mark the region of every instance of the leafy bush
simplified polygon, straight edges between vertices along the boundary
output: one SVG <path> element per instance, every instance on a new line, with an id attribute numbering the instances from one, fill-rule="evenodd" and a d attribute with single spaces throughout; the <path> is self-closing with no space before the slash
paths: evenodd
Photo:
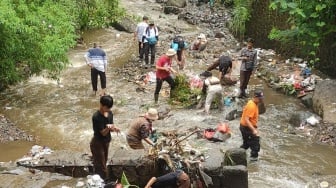
<path id="1" fill-rule="evenodd" d="M 277 10 L 281 13 L 285 13 L 289 15 L 288 23 L 292 26 L 286 30 L 281 30 L 277 28 L 273 29 L 268 38 L 280 41 L 284 43 L 292 42 L 293 43 L 298 43 L 302 47 L 302 51 L 306 54 L 307 58 L 311 59 L 309 63 L 312 67 L 314 63 L 321 61 L 318 57 L 319 49 L 321 43 L 326 37 L 332 33 L 336 33 L 335 13 L 336 11 L 336 1 L 332 0 L 324 0 L 326 1 L 316 0 L 305 1 L 297 0 L 272 0 L 270 5 L 270 9 Z"/>
<path id="2" fill-rule="evenodd" d="M 251 9 L 253 0 L 234 0 L 233 18 L 229 24 L 229 27 L 232 33 L 242 39 L 244 38 L 245 28 L 246 30 L 245 23 L 250 19 L 251 15 Z"/>
<path id="3" fill-rule="evenodd" d="M 38 75 L 45 72 L 51 78 L 57 79 L 61 71 L 69 64 L 67 56 L 68 50 L 76 44 L 77 32 L 78 29 L 100 28 L 109 25 L 123 15 L 124 10 L 118 7 L 118 0 L 80 0 L 76 1 L 72 0 L 0 0 L 0 63 L 0 90 L 3 90 L 6 86 L 14 84 L 32 75 Z"/>

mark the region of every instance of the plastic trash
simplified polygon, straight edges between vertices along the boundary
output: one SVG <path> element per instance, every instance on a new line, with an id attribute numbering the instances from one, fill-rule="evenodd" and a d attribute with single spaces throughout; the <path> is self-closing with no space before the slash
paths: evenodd
<path id="1" fill-rule="evenodd" d="M 224 105 L 226 106 L 230 106 L 232 102 L 231 99 L 232 98 L 226 97 L 224 99 Z"/>
<path id="2" fill-rule="evenodd" d="M 307 119 L 306 120 L 307 124 L 308 122 L 309 124 L 314 126 L 315 125 L 319 123 L 319 120 L 313 116 L 312 116 Z"/>

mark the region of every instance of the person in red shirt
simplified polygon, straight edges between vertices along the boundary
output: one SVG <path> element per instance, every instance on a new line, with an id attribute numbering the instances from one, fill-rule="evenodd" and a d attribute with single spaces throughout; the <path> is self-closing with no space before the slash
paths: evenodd
<path id="1" fill-rule="evenodd" d="M 172 61 L 176 56 L 176 51 L 173 49 L 169 49 L 166 53 L 159 58 L 156 64 L 156 87 L 154 95 L 155 103 L 159 102 L 158 101 L 159 93 L 161 89 L 163 82 L 163 81 L 167 81 L 170 86 L 170 92 L 171 94 L 175 87 L 175 85 L 174 80 L 171 75 L 172 72 L 177 72 L 170 66 L 172 65 Z"/>
<path id="2" fill-rule="evenodd" d="M 256 90 L 258 91 L 255 91 L 253 99 L 248 101 L 248 102 L 244 108 L 240 122 L 240 129 L 242 136 L 243 140 L 243 144 L 240 147 L 246 150 L 246 149 L 250 148 L 251 150 L 251 161 L 256 161 L 258 158 L 258 153 L 260 150 L 260 141 L 257 124 L 258 122 L 259 111 L 258 104 L 262 102 L 264 96 L 262 91 Z"/>

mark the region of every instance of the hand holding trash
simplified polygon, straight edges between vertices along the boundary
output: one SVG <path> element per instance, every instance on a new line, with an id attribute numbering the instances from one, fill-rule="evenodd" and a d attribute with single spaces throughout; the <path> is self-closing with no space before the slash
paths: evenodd
<path id="1" fill-rule="evenodd" d="M 120 133 L 120 129 L 113 124 L 108 124 L 107 127 L 111 130 L 109 131 L 116 132 L 117 134 Z"/>

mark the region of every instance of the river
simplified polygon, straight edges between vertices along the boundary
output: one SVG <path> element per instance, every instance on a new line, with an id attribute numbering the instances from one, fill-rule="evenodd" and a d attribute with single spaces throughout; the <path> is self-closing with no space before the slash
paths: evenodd
<path id="1" fill-rule="evenodd" d="M 69 52 L 69 58 L 72 65 L 62 74 L 59 82 L 36 76 L 27 81 L 12 87 L 0 95 L 0 103 L 2 107 L 0 113 L 4 114 L 19 127 L 38 138 L 34 143 L 24 142 L 14 142 L 0 145 L 0 161 L 6 161 L 15 160 L 27 153 L 33 144 L 48 146 L 54 150 L 65 149 L 89 153 L 89 142 L 92 135 L 91 115 L 98 107 L 99 96 L 91 96 L 91 90 L 89 70 L 84 63 L 84 54 L 93 42 L 99 42 L 107 53 L 110 60 L 109 70 L 107 76 L 107 93 L 112 94 L 116 101 L 113 110 L 115 117 L 115 124 L 125 131 L 131 118 L 135 117 L 153 103 L 152 91 L 155 85 L 150 85 L 147 93 L 139 93 L 135 91 L 134 84 L 125 80 L 122 76 L 116 74 L 114 70 L 129 58 L 135 56 L 136 43 L 132 41 L 132 34 L 121 33 L 112 29 L 103 29 L 89 32 L 83 36 L 87 46 L 79 46 Z M 304 134 L 291 134 L 287 132 L 288 120 L 291 114 L 297 111 L 305 110 L 295 98 L 290 98 L 276 92 L 264 85 L 262 81 L 254 78 L 251 84 L 263 88 L 266 96 L 265 101 L 267 112 L 260 117 L 261 146 L 260 159 L 257 163 L 248 163 L 249 177 L 249 187 L 254 188 L 272 187 L 287 188 L 316 188 L 322 180 L 329 182 L 330 187 L 336 187 L 336 160 L 335 156 L 336 152 L 331 146 L 319 145 L 310 141 L 309 137 Z M 184 131 L 196 125 L 206 129 L 210 123 L 214 125 L 223 119 L 223 114 L 215 112 L 210 116 L 206 116 L 193 109 L 176 109 L 172 108 L 173 116 L 167 119 L 154 124 L 158 130 L 177 129 Z M 234 120 L 229 123 L 233 133 L 233 137 L 222 146 L 224 147 L 238 147 L 242 142 L 238 127 L 238 120 Z M 124 133 L 118 136 L 113 135 L 112 148 L 125 147 Z M 137 4 L 133 1 L 123 1 L 123 5 L 133 6 L 134 11 L 140 9 L 143 4 Z M 202 65 L 189 66 L 190 69 L 198 70 L 206 66 Z M 160 105 L 166 105 L 167 98 L 159 97 Z M 157 12 L 150 12 L 158 16 Z"/>

